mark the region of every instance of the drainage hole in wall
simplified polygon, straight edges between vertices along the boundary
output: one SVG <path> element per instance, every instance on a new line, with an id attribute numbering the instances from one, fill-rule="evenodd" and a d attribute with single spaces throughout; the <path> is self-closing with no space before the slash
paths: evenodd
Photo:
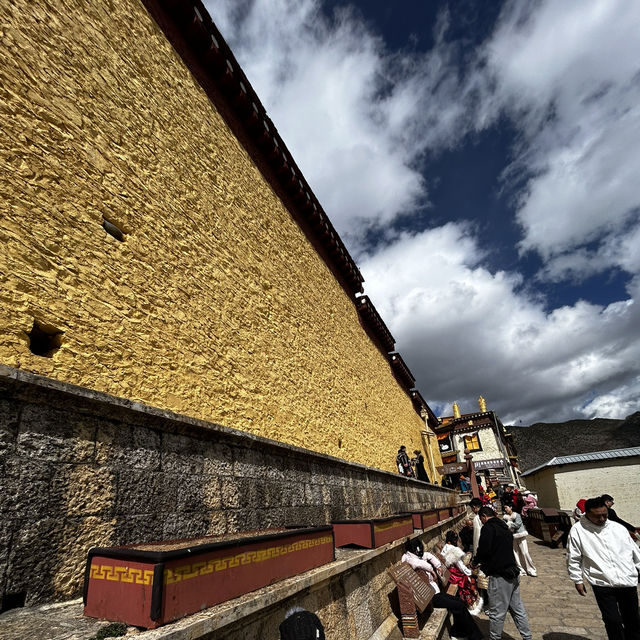
<path id="1" fill-rule="evenodd" d="M 123 230 L 115 224 L 103 217 L 102 227 L 107 233 L 113 237 L 121 242 L 125 241 L 125 234 Z"/>
<path id="2" fill-rule="evenodd" d="M 52 357 L 57 350 L 61 347 L 63 332 L 56 328 L 42 323 L 37 320 L 34 320 L 33 326 L 30 332 L 26 333 L 29 339 L 29 349 L 33 354 L 44 357 Z"/>
<path id="3" fill-rule="evenodd" d="M 2 605 L 0 609 L 0 614 L 11 609 L 19 608 L 24 607 L 26 599 L 26 592 L 21 592 L 17 593 L 5 593 L 2 599 Z"/>

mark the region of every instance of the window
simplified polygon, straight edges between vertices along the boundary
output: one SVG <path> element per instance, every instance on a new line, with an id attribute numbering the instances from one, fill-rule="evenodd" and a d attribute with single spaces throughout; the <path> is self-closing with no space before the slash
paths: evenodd
<path id="1" fill-rule="evenodd" d="M 470 451 L 481 451 L 482 449 L 478 433 L 475 434 L 463 436 L 465 447 L 467 449 Z"/>

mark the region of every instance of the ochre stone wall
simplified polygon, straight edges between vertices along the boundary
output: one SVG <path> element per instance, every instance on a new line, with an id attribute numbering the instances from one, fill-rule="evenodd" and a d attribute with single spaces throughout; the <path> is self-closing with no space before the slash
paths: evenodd
<path id="1" fill-rule="evenodd" d="M 0 110 L 3 125 L 0 157 L 0 362 L 11 366 L 373 466 L 392 471 L 398 444 L 421 449 L 420 430 L 423 424 L 390 371 L 388 363 L 361 328 L 354 305 L 323 262 L 141 4 L 135 0 L 75 2 L 14 0 L 0 4 Z M 61 348 L 50 358 L 30 354 L 27 335 L 35 319 L 63 332 Z M 124 229 L 127 239 L 121 243 L 102 229 L 103 217 Z"/>

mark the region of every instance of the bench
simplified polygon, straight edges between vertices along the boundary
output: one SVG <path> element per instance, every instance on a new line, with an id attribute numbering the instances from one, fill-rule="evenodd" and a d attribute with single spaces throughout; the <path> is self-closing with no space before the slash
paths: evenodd
<path id="1" fill-rule="evenodd" d="M 449 617 L 446 609 L 435 609 L 431 603 L 435 593 L 429 582 L 426 572 L 414 569 L 407 563 L 402 562 L 386 571 L 396 584 L 400 609 L 400 621 L 403 638 L 418 638 L 422 640 L 435 640 L 439 637 Z M 449 571 L 445 569 L 439 579 L 439 586 L 442 591 L 450 595 L 456 595 L 458 589 L 457 585 L 449 584 Z M 423 624 L 421 632 L 420 625 L 421 621 Z"/>

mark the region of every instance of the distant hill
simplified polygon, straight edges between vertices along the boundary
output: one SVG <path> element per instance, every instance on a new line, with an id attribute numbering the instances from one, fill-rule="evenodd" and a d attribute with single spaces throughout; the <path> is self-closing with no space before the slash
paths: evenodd
<path id="1" fill-rule="evenodd" d="M 620 420 L 596 418 L 591 420 L 573 420 L 561 423 L 536 423 L 528 427 L 507 426 L 506 429 L 512 434 L 518 453 L 521 470 L 525 471 L 547 462 L 553 457 L 640 446 L 640 411 Z"/>

